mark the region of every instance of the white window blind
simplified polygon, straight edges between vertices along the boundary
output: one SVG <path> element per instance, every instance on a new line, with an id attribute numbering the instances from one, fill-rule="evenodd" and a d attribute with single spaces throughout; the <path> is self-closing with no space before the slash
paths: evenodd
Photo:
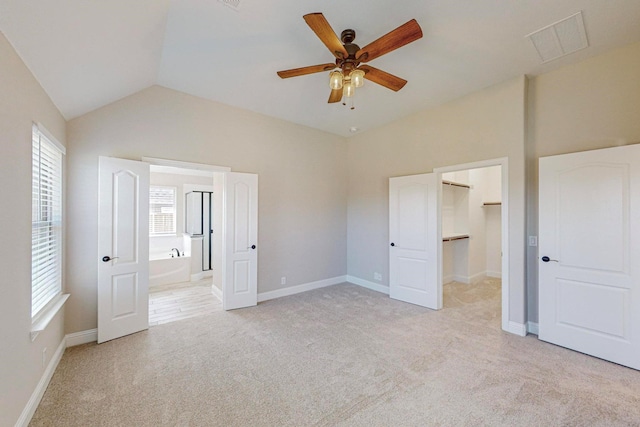
<path id="1" fill-rule="evenodd" d="M 61 293 L 62 261 L 62 150 L 34 124 L 32 135 L 32 312 L 32 317 L 36 316 L 54 297 Z"/>
<path id="2" fill-rule="evenodd" d="M 176 233 L 176 187 L 152 186 L 150 188 L 149 231 L 151 235 L 174 234 Z"/>

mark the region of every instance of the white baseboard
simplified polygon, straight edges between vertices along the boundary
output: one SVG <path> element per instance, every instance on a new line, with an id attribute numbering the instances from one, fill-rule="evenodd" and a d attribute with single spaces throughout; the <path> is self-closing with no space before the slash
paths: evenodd
<path id="1" fill-rule="evenodd" d="M 66 340 L 66 347 L 71 347 L 88 343 L 95 342 L 97 341 L 97 329 L 92 329 L 69 334 L 67 334 L 65 338 Z"/>
<path id="2" fill-rule="evenodd" d="M 350 283 L 355 284 L 368 289 L 383 293 L 389 295 L 389 287 L 373 282 L 369 281 L 353 276 L 346 276 L 346 281 Z"/>
<path id="3" fill-rule="evenodd" d="M 461 276 L 453 275 L 452 277 L 452 281 L 455 281 L 460 283 L 469 284 L 470 282 L 470 277 L 466 276 Z"/>
<path id="4" fill-rule="evenodd" d="M 486 279 L 487 275 L 487 273 L 488 272 L 484 271 L 468 277 L 468 282 L 466 283 L 475 283 L 480 281 Z"/>
<path id="5" fill-rule="evenodd" d="M 219 288 L 214 284 L 212 284 L 211 287 L 213 295 L 219 299 L 221 302 L 222 300 L 222 292 L 220 288 Z"/>
<path id="6" fill-rule="evenodd" d="M 213 271 L 209 270 L 208 271 L 204 271 L 190 275 L 190 280 L 191 282 L 195 282 L 203 279 L 209 277 L 213 277 Z"/>
<path id="7" fill-rule="evenodd" d="M 267 292 L 258 293 L 258 302 L 261 302 L 273 299 L 296 294 L 337 284 L 342 283 L 347 281 L 346 276 L 338 276 L 336 277 L 322 280 L 299 285 Z"/>
<path id="8" fill-rule="evenodd" d="M 537 335 L 539 334 L 539 326 L 537 322 L 533 322 L 529 321 L 528 323 L 527 321 L 527 332 L 532 334 Z"/>
<path id="9" fill-rule="evenodd" d="M 482 280 L 487 277 L 496 278 L 502 278 L 502 272 L 485 271 L 471 276 L 449 275 L 443 277 L 443 285 L 454 281 L 467 284 L 474 283 Z"/>
<path id="10" fill-rule="evenodd" d="M 510 321 L 509 320 L 506 329 L 504 326 L 503 329 L 504 331 L 517 335 L 522 336 L 526 336 L 527 332 L 527 329 L 526 324 L 521 324 L 516 322 Z"/>
<path id="11" fill-rule="evenodd" d="M 63 338 L 55 352 L 35 389 L 32 394 L 27 404 L 16 423 L 16 427 L 27 427 L 33 416 L 45 392 L 66 348 L 66 338 Z"/>

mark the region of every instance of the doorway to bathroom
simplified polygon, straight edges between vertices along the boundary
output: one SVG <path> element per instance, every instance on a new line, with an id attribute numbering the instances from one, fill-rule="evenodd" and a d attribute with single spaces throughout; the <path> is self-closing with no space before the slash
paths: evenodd
<path id="1" fill-rule="evenodd" d="M 141 161 L 99 156 L 98 215 L 98 249 L 100 254 L 98 276 L 98 344 L 149 328 L 149 293 L 150 169 L 152 165 L 212 172 L 213 196 L 213 283 L 220 284 L 223 310 L 233 310 L 257 305 L 258 253 L 258 174 L 235 172 L 225 167 L 145 157 Z M 173 259 L 185 260 L 180 248 L 172 246 L 164 249 L 174 253 Z M 172 212 L 165 205 L 165 212 Z M 176 222 L 178 210 L 174 208 L 175 212 Z"/>
<path id="2" fill-rule="evenodd" d="M 199 316 L 222 310 L 222 290 L 213 283 L 213 271 L 213 172 L 194 169 L 166 166 L 150 165 L 149 217 L 149 327 L 175 321 Z"/>

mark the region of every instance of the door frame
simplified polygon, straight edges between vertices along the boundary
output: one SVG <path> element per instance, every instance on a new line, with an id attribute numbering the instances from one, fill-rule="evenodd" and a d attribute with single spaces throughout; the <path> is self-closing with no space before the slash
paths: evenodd
<path id="1" fill-rule="evenodd" d="M 501 243 L 502 249 L 501 278 L 501 296 L 502 294 L 501 322 L 502 330 L 513 333 L 513 329 L 509 327 L 510 319 L 509 309 L 510 305 L 509 279 L 510 275 L 509 260 L 509 206 L 508 157 L 492 159 L 437 168 L 432 171 L 436 174 L 436 181 L 441 182 L 443 173 L 482 168 L 494 166 L 501 166 L 501 191 L 502 195 L 501 208 Z M 442 268 L 443 255 L 442 232 L 442 184 L 437 187 L 438 195 L 438 226 L 437 230 L 438 246 L 438 290 L 439 298 L 442 299 L 442 289 L 443 285 Z"/>
<path id="2" fill-rule="evenodd" d="M 213 173 L 212 186 L 215 190 L 217 188 L 221 191 L 214 191 L 214 203 L 221 207 L 224 199 L 225 186 L 224 185 L 226 173 L 231 172 L 230 167 L 196 163 L 149 157 L 142 157 L 142 161 L 148 163 L 152 166 L 158 166 L 173 167 L 182 169 L 199 170 Z M 212 281 L 220 281 L 220 290 L 212 282 L 212 292 L 223 302 L 224 276 L 222 273 L 226 262 L 226 254 L 223 248 L 224 231 L 226 228 L 226 218 L 222 209 L 216 209 L 212 219 L 212 224 L 215 224 L 214 228 L 213 245 L 217 250 L 214 252 L 220 254 L 220 258 L 213 258 L 212 263 L 214 274 Z"/>

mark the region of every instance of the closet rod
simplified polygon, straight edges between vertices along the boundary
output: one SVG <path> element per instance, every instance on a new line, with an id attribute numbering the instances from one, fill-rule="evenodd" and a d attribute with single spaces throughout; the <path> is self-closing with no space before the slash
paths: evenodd
<path id="1" fill-rule="evenodd" d="M 454 182 L 452 181 L 442 180 L 442 184 L 445 185 L 454 186 L 464 188 L 471 188 L 470 185 Z"/>

